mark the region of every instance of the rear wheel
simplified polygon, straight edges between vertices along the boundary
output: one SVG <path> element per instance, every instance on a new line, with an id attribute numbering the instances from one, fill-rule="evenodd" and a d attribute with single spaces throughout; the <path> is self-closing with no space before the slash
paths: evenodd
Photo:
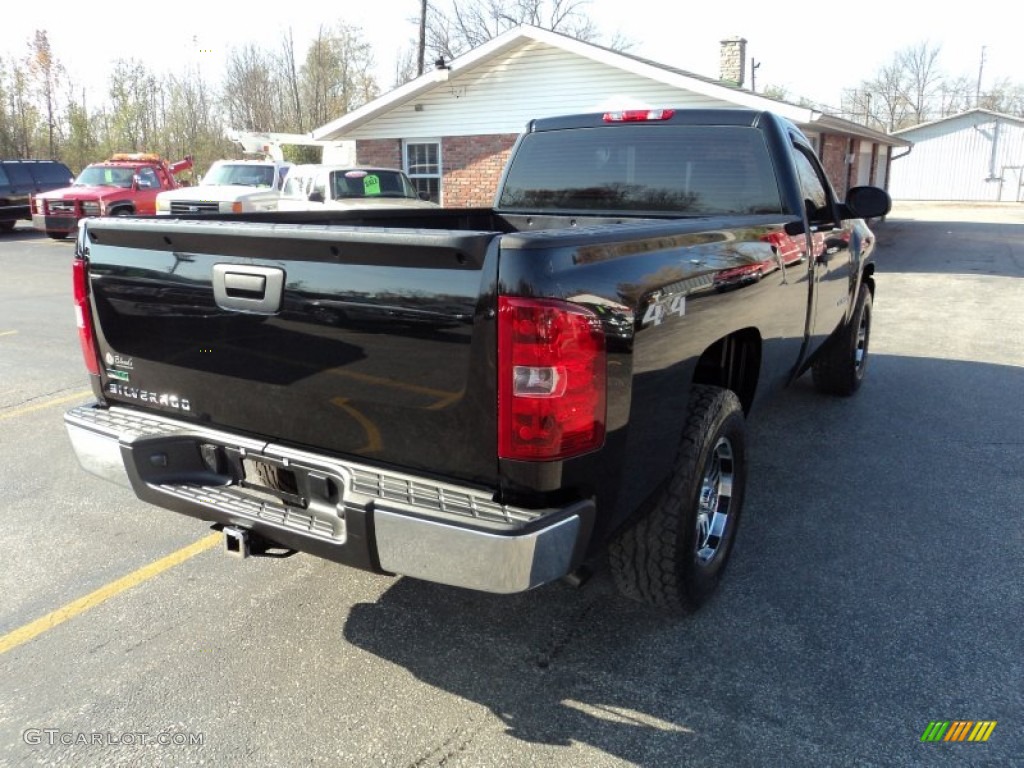
<path id="1" fill-rule="evenodd" d="M 16 222 L 15 220 L 0 220 L 0 232 L 10 232 L 15 228 Z"/>
<path id="2" fill-rule="evenodd" d="M 829 340 L 812 367 L 813 384 L 820 392 L 842 396 L 850 396 L 860 388 L 866 373 L 872 316 L 872 294 L 867 284 L 861 284 L 854 312 L 849 322 L 845 325 Z"/>
<path id="3" fill-rule="evenodd" d="M 649 503 L 639 519 L 610 543 L 609 560 L 617 586 L 626 597 L 678 612 L 696 611 L 712 594 L 722 577 L 734 541 L 742 507 L 746 477 L 745 422 L 741 404 L 733 392 L 718 387 L 694 385 L 674 470 Z"/>

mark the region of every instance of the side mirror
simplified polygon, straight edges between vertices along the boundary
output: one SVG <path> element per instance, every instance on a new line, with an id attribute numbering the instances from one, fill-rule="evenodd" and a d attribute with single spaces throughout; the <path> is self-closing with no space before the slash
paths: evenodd
<path id="1" fill-rule="evenodd" d="M 842 206 L 842 212 L 843 218 L 856 218 L 869 219 L 884 216 L 891 211 L 891 199 L 889 194 L 881 188 L 870 186 L 859 186 L 851 188 L 847 194 L 846 202 Z"/>
<path id="2" fill-rule="evenodd" d="M 325 199 L 323 193 L 320 191 L 314 191 L 309 194 L 308 199 L 312 202 L 324 203 Z"/>

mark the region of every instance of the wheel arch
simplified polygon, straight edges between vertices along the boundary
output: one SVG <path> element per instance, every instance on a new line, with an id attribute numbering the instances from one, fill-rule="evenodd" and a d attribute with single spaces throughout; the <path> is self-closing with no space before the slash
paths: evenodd
<path id="1" fill-rule="evenodd" d="M 698 360 L 694 374 L 693 383 L 716 386 L 733 391 L 740 400 L 745 414 L 749 414 L 757 389 L 761 366 L 762 348 L 762 337 L 756 328 L 748 327 L 734 332 L 716 341 L 705 350 Z"/>
<path id="2" fill-rule="evenodd" d="M 867 263 L 862 272 L 861 280 L 863 284 L 867 285 L 874 299 L 875 289 L 875 283 L 874 276 L 876 268 L 874 263 Z"/>

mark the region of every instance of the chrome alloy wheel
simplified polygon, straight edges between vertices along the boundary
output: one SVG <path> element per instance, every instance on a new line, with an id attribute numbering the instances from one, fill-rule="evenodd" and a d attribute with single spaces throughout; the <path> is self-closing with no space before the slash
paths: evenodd
<path id="1" fill-rule="evenodd" d="M 864 366 L 867 355 L 870 330 L 870 309 L 865 307 L 861 313 L 861 316 L 857 331 L 856 345 L 854 352 L 854 360 L 856 372 L 860 373 Z"/>
<path id="2" fill-rule="evenodd" d="M 725 437 L 719 437 L 708 459 L 701 485 L 696 521 L 696 556 L 699 564 L 708 565 L 716 556 L 722 547 L 728 523 L 733 492 L 734 468 L 732 443 Z"/>

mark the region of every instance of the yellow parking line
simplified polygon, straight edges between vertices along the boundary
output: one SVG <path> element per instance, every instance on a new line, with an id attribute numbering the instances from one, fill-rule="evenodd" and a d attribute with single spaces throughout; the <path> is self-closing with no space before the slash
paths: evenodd
<path id="1" fill-rule="evenodd" d="M 29 413 L 46 408 L 75 400 L 80 400 L 93 394 L 91 390 L 85 390 L 74 394 L 59 398 L 47 400 L 0 413 L 0 420 L 11 418 Z"/>
<path id="2" fill-rule="evenodd" d="M 8 633 L 0 638 L 0 655 L 35 638 L 39 635 L 129 589 L 213 547 L 223 540 L 223 534 L 213 533 L 200 540 L 163 558 L 140 568 L 133 572 L 30 623 Z"/>
<path id="3" fill-rule="evenodd" d="M 363 429 L 367 437 L 367 444 L 356 450 L 361 451 L 375 452 L 379 451 L 383 444 L 379 430 L 373 421 L 368 418 L 355 408 L 348 404 L 347 398 L 337 397 L 329 401 L 333 404 L 339 407 L 352 417 Z"/>
<path id="4" fill-rule="evenodd" d="M 4 336 L 13 335 L 17 333 L 16 329 L 9 331 L 0 331 L 0 337 Z"/>

